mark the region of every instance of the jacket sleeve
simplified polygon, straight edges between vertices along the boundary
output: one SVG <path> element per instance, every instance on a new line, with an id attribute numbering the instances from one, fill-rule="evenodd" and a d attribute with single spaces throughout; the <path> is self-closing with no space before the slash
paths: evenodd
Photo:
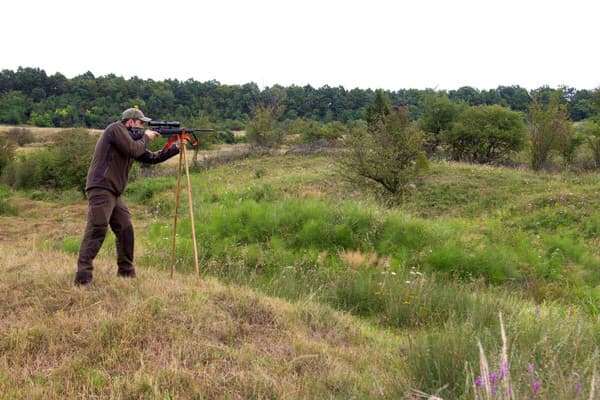
<path id="1" fill-rule="evenodd" d="M 179 150 L 176 145 L 171 145 L 168 149 L 164 149 L 154 152 L 147 150 L 142 154 L 138 157 L 134 158 L 138 161 L 145 163 L 152 164 L 156 164 L 165 161 L 170 158 L 178 154 L 179 154 Z"/>
<path id="2" fill-rule="evenodd" d="M 146 150 L 147 145 L 149 141 L 148 137 L 144 134 L 141 139 L 135 141 L 127 131 L 123 129 L 113 128 L 110 133 L 111 133 L 110 140 L 114 147 L 121 153 L 127 156 L 134 158 L 140 157 Z"/>

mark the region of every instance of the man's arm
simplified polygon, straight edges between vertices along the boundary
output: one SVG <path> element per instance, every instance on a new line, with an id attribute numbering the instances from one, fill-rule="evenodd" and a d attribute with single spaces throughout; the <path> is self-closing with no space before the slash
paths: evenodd
<path id="1" fill-rule="evenodd" d="M 179 149 L 177 145 L 173 144 L 173 145 L 166 149 L 162 149 L 158 151 L 154 152 L 147 150 L 140 156 L 135 158 L 138 161 L 150 164 L 155 164 L 160 163 L 178 154 L 179 154 Z"/>
<path id="2" fill-rule="evenodd" d="M 112 129 L 111 136 L 111 141 L 118 151 L 127 156 L 134 158 L 140 157 L 146 150 L 148 144 L 158 133 L 147 130 L 140 140 L 134 140 L 125 128 L 121 129 L 115 127 Z"/>

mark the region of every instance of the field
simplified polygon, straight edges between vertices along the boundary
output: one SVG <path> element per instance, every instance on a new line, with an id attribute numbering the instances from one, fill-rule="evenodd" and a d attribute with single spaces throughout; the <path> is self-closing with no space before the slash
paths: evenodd
<path id="1" fill-rule="evenodd" d="M 0 192 L 5 208 L 0 235 L 3 278 L 0 282 L 0 398 L 291 398 L 371 398 L 414 399 L 427 393 L 446 399 L 598 399 L 597 347 L 600 340 L 600 276 L 598 176 L 591 174 L 534 174 L 526 170 L 484 167 L 453 163 L 434 163 L 427 178 L 398 206 L 388 207 L 339 180 L 334 162 L 326 156 L 274 155 L 260 158 L 246 157 L 228 164 L 192 171 L 192 185 L 202 280 L 195 280 L 190 226 L 185 196 L 181 199 L 176 252 L 176 277 L 169 277 L 175 178 L 172 164 L 158 168 L 152 176 L 132 181 L 126 194 L 136 229 L 136 259 L 140 277 L 132 282 L 115 278 L 114 237 L 108 237 L 97 261 L 94 284 L 88 289 L 73 288 L 72 282 L 86 204 L 76 192 Z"/>

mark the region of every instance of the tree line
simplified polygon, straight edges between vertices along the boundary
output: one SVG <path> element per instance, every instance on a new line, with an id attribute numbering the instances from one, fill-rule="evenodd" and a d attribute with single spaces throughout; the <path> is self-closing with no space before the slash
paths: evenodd
<path id="1" fill-rule="evenodd" d="M 364 119 L 367 108 L 375 99 L 375 90 L 367 89 L 323 86 L 319 88 L 293 85 L 286 87 L 276 85 L 261 89 L 253 82 L 240 85 L 227 85 L 214 80 L 202 82 L 191 79 L 183 81 L 172 79 L 157 81 L 135 77 L 128 79 L 112 74 L 96 77 L 90 71 L 69 79 L 60 73 L 49 75 L 41 68 L 19 67 L 16 71 L 4 69 L 0 73 L 0 124 L 28 124 L 33 126 L 102 128 L 119 117 L 123 109 L 137 105 L 149 115 L 158 118 L 176 119 L 186 122 L 199 118 L 206 118 L 229 129 L 243 129 L 261 107 L 278 107 L 283 111 L 276 117 L 281 121 L 301 118 L 326 123 L 337 121 L 344 123 Z M 483 90 L 466 86 L 455 90 L 445 91 L 411 89 L 387 90 L 383 91 L 392 104 L 408 107 L 410 120 L 417 120 L 423 115 L 427 99 L 434 95 L 444 95 L 452 102 L 470 106 L 487 105 L 499 105 L 525 114 L 536 94 L 547 101 L 558 90 L 571 120 L 579 121 L 596 115 L 594 104 L 594 91 L 585 89 L 543 87 L 531 90 L 518 86 L 499 86 L 495 89 Z"/>

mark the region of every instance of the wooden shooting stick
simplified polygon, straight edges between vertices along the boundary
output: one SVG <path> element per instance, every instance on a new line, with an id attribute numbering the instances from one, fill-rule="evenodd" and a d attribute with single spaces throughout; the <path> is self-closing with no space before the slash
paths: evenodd
<path id="1" fill-rule="evenodd" d="M 187 164 L 186 150 L 185 146 L 182 142 L 182 136 L 178 134 L 180 152 L 177 184 L 173 234 L 171 260 L 171 278 L 173 278 L 174 273 L 175 251 L 176 232 L 179 198 L 181 177 L 182 173 L 182 161 L 185 165 L 185 170 L 187 182 L 187 189 L 188 201 L 191 225 L 193 239 L 194 257 L 196 278 L 200 278 L 199 273 L 198 252 L 197 248 L 195 228 L 192 200 L 190 179 L 188 163 Z"/>

